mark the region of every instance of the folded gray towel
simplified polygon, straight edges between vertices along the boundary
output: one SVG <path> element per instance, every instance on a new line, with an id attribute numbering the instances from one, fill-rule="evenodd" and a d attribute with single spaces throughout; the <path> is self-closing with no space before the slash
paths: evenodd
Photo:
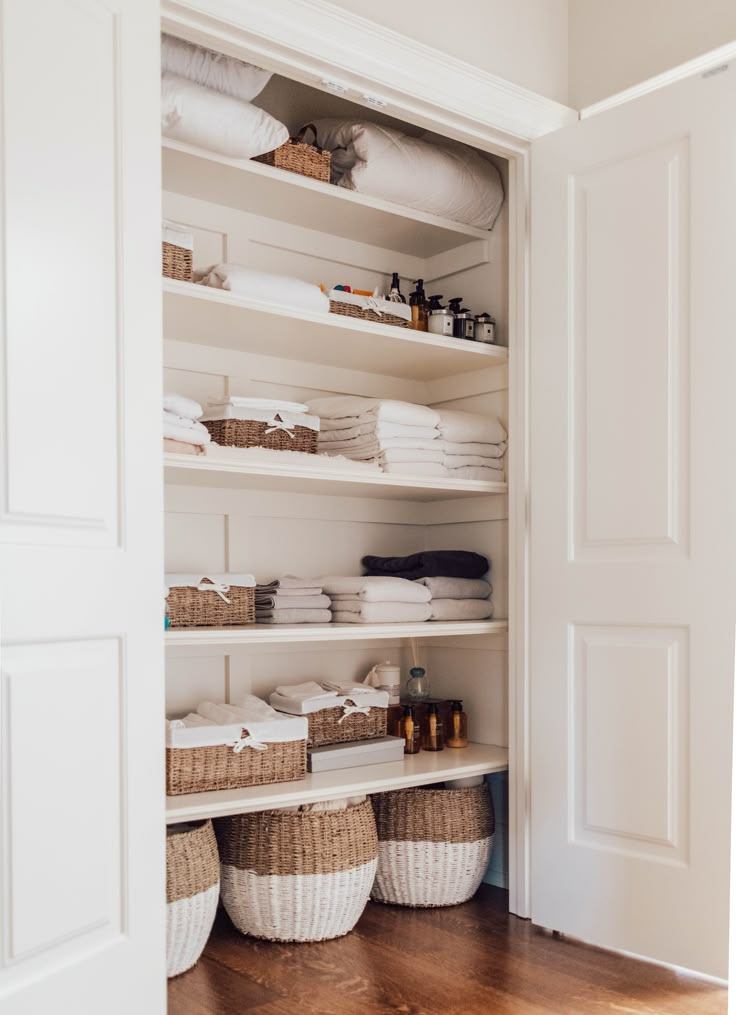
<path id="1" fill-rule="evenodd" d="M 275 592 L 279 590 L 294 590 L 299 589 L 320 594 L 322 590 L 318 579 L 301 577 L 290 575 L 286 575 L 267 583 L 258 584 L 256 588 L 256 593 L 260 592 L 267 594 Z"/>
<path id="2" fill-rule="evenodd" d="M 416 580 L 418 584 L 426 586 L 430 591 L 433 599 L 488 599 L 492 593 L 492 586 L 485 579 L 477 579 L 446 577 L 425 577 Z"/>
<path id="3" fill-rule="evenodd" d="M 456 621 L 483 620 L 493 618 L 493 605 L 489 600 L 471 599 L 433 599 L 429 605 L 431 609 L 431 621 Z"/>
<path id="4" fill-rule="evenodd" d="M 280 610 L 264 611 L 256 616 L 256 623 L 261 624 L 329 623 L 332 619 L 332 613 L 327 609 L 294 609 Z"/>
<path id="5" fill-rule="evenodd" d="M 260 611 L 273 612 L 285 610 L 322 609 L 330 609 L 330 598 L 323 594 L 317 594 L 306 596 L 288 596 L 262 595 L 256 594 L 255 603 L 257 615 Z"/>

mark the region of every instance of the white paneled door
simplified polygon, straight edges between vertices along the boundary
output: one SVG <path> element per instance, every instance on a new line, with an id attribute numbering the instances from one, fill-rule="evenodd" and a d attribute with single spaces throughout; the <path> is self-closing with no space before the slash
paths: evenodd
<path id="1" fill-rule="evenodd" d="M 531 607 L 532 919 L 540 924 L 591 942 L 719 976 L 727 975 L 730 789 L 736 590 L 736 340 L 736 186 L 736 65 L 662 89 L 534 143 L 532 152 Z"/>
<path id="2" fill-rule="evenodd" d="M 160 357 L 158 62 L 158 5 L 144 0 L 5 0 L 0 5 L 2 117 L 0 124 L 0 305 L 2 309 L 0 399 L 0 770 L 0 1009 L 4 1015 L 36 1015 L 43 1012 L 163 1015 L 165 1009 L 162 724 L 163 713 L 161 492 L 159 431 Z"/>

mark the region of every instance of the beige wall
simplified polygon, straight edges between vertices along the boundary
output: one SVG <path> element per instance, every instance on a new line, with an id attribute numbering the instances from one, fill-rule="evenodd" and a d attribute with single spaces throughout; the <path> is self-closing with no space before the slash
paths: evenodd
<path id="1" fill-rule="evenodd" d="M 332 0 L 338 6 L 412 37 L 419 41 L 555 100 L 567 103 L 568 46 L 567 0 L 455 0 L 451 3 L 434 0 Z"/>
<path id="2" fill-rule="evenodd" d="M 569 105 L 581 108 L 736 39 L 736 0 L 569 0 Z"/>

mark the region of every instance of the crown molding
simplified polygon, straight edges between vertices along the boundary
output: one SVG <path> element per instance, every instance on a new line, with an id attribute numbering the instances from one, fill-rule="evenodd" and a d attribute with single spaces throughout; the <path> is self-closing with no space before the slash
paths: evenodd
<path id="1" fill-rule="evenodd" d="M 443 125 L 469 140 L 486 143 L 509 153 L 524 151 L 531 140 L 577 121 L 578 112 L 359 16 L 350 13 L 325 0 L 195 0 L 161 0 L 163 27 L 168 31 L 236 55 L 244 52 L 280 73 L 318 86 L 325 77 L 347 86 L 346 98 L 370 106 L 363 98 L 366 94 L 386 101 L 385 111 L 415 121 Z"/>

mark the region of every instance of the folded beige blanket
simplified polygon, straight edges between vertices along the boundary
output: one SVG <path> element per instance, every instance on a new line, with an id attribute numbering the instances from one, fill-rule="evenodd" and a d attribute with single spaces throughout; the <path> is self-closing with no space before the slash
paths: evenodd
<path id="1" fill-rule="evenodd" d="M 493 615 L 493 605 L 489 600 L 471 599 L 433 599 L 429 605 L 431 609 L 431 621 L 454 621 L 491 619 Z"/>

